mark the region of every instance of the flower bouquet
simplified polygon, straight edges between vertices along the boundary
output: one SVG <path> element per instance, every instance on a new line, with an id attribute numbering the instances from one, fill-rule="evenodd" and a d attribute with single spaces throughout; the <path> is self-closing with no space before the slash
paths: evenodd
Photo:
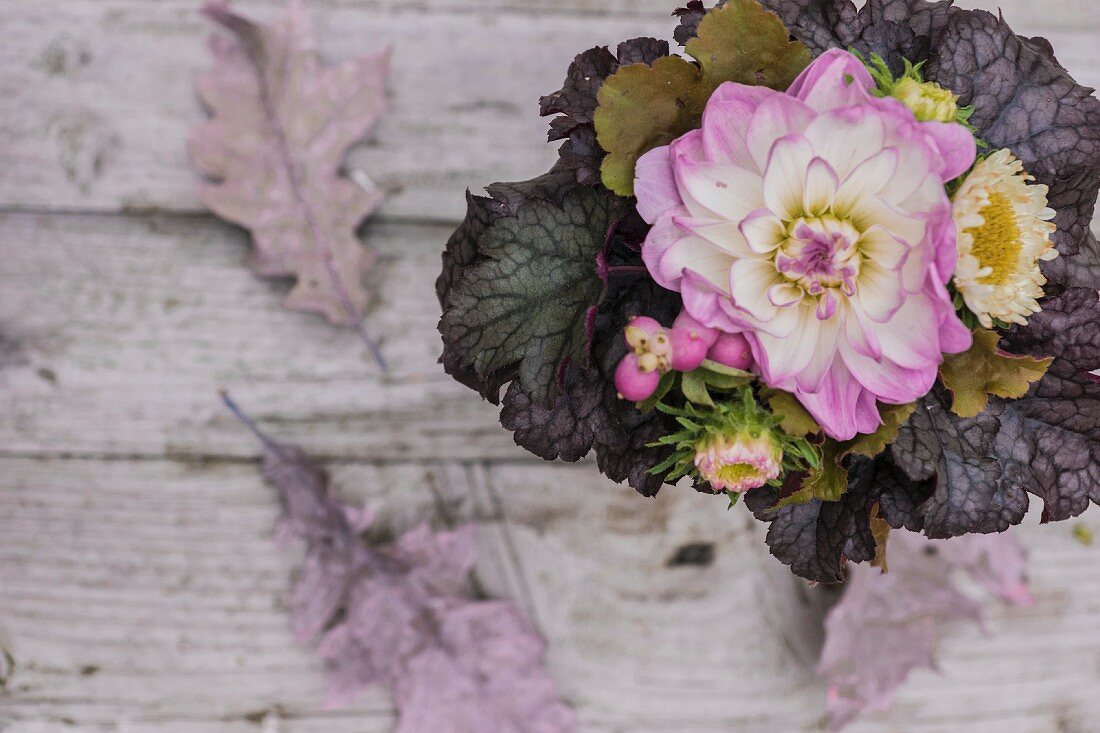
<path id="1" fill-rule="evenodd" d="M 552 141 L 563 141 L 553 170 L 528 182 L 492 184 L 487 197 L 468 195 L 468 215 L 447 244 L 438 285 L 445 371 L 496 404 L 519 445 L 546 459 L 578 460 L 594 451 L 600 471 L 648 496 L 689 476 L 697 490 L 740 500 L 765 523 L 770 551 L 797 574 L 814 581 L 842 581 L 847 562 L 871 561 L 889 528 L 903 527 L 935 538 L 1002 531 L 1023 519 L 1031 495 L 1042 498 L 1044 521 L 1070 518 L 1100 499 L 1100 363 L 1100 249 L 1089 228 L 1100 180 L 1100 103 L 1059 65 L 1047 40 L 1015 35 L 1001 17 L 925 0 L 871 0 L 859 11 L 850 0 L 728 0 L 709 10 L 696 0 L 676 12 L 684 55 L 672 54 L 667 42 L 645 37 L 578 55 L 561 89 L 541 99 Z"/>

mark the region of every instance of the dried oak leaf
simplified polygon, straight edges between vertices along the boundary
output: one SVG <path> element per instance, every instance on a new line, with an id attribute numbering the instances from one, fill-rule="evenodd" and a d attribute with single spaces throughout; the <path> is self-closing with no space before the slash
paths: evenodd
<path id="1" fill-rule="evenodd" d="M 947 355 L 939 371 L 944 385 L 952 394 L 952 412 L 961 417 L 968 418 L 975 417 L 986 409 L 990 395 L 1011 399 L 1023 397 L 1028 391 L 1031 385 L 1042 377 L 1051 363 L 1052 358 L 1036 359 L 1025 356 L 1014 356 L 998 349 L 999 335 L 991 330 L 979 329 L 974 332 L 974 342 L 971 349 L 961 354 Z"/>
<path id="2" fill-rule="evenodd" d="M 1026 585 L 1026 560 L 1022 549 L 1011 534 L 977 535 L 949 540 L 928 540 L 909 532 L 892 532 L 887 545 L 889 572 L 883 573 L 871 566 L 854 568 L 842 595 L 825 620 L 825 642 L 817 671 L 828 681 L 827 711 L 831 728 L 838 729 L 863 712 L 888 708 L 894 692 L 915 668 L 935 668 L 935 655 L 941 628 L 951 621 L 981 622 L 983 608 L 957 585 L 954 577 L 962 571 L 1002 601 L 1028 606 L 1032 601 Z"/>
<path id="3" fill-rule="evenodd" d="M 687 43 L 686 50 L 698 63 L 676 56 L 661 57 L 649 65 L 639 64 L 621 67 L 600 86 L 594 120 L 599 144 L 608 153 L 601 166 L 602 182 L 612 191 L 625 196 L 633 195 L 634 170 L 637 159 L 647 151 L 670 142 L 697 126 L 708 99 L 720 84 L 728 81 L 786 89 L 811 60 L 809 52 L 800 42 L 791 41 L 787 30 L 775 15 L 764 10 L 757 0 L 730 0 L 721 7 L 711 11 L 699 23 L 696 36 Z"/>
<path id="4" fill-rule="evenodd" d="M 290 600 L 293 630 L 301 642 L 320 639 L 319 652 L 325 661 L 330 704 L 344 704 L 376 683 L 391 689 L 398 715 L 396 733 L 444 731 L 451 733 L 570 733 L 576 726 L 574 713 L 558 699 L 553 681 L 540 664 L 546 645 L 514 603 L 501 600 L 475 600 L 470 596 L 468 578 L 477 558 L 474 526 L 436 532 L 423 523 L 388 544 L 370 545 L 361 536 L 372 520 L 368 512 L 349 507 L 333 493 L 328 474 L 313 463 L 299 448 L 275 442 L 259 431 L 227 397 L 227 404 L 263 441 L 263 476 L 278 492 L 283 511 L 278 532 L 283 539 L 300 539 L 306 544 L 306 555 Z"/>
<path id="5" fill-rule="evenodd" d="M 439 324 L 446 350 L 462 368 L 471 367 L 478 378 L 489 379 L 498 373 L 512 373 L 525 393 L 537 404 L 551 406 L 560 390 L 559 376 L 563 363 L 586 360 L 586 314 L 600 301 L 605 287 L 595 267 L 613 225 L 627 213 L 627 202 L 596 188 L 576 186 L 563 192 L 560 202 L 531 197 L 516 206 L 514 214 L 495 218 L 476 240 L 479 262 L 465 268 L 446 293 L 446 308 Z"/>
<path id="6" fill-rule="evenodd" d="M 210 42 L 216 65 L 198 81 L 198 90 L 213 118 L 195 128 L 188 145 L 191 162 L 210 181 L 199 188 L 200 199 L 219 216 L 250 230 L 254 242 L 249 264 L 262 277 L 295 276 L 296 283 L 284 302 L 288 308 L 321 313 L 334 325 L 359 325 L 369 299 L 362 279 L 374 260 L 355 235 L 356 227 L 381 204 L 382 192 L 372 185 L 365 187 L 338 174 L 347 148 L 365 135 L 385 109 L 384 87 L 390 54 L 386 50 L 325 68 L 317 51 L 312 26 L 298 0 L 291 0 L 284 18 L 270 25 L 259 25 L 234 12 L 224 0 L 209 0 L 202 12 L 231 32 L 233 36 L 215 35 Z"/>
<path id="7" fill-rule="evenodd" d="M 540 98 L 540 112 L 542 116 L 558 115 L 550 122 L 549 141 L 565 140 L 559 150 L 559 158 L 564 167 L 575 172 L 577 182 L 587 185 L 600 184 L 600 167 L 604 154 L 597 141 L 593 121 L 597 103 L 598 90 L 605 80 L 623 66 L 634 64 L 649 64 L 669 54 L 668 42 L 650 38 L 637 38 L 619 44 L 614 55 L 605 47 L 597 47 L 579 54 L 571 64 L 562 89 Z"/>

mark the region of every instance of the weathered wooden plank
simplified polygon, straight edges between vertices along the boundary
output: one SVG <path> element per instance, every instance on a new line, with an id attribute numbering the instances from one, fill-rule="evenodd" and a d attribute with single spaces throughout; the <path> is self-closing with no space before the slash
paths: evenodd
<path id="1" fill-rule="evenodd" d="M 0 206 L 110 211 L 160 209 L 197 211 L 194 176 L 186 166 L 184 143 L 189 130 L 204 115 L 191 89 L 196 75 L 210 64 L 202 41 L 210 30 L 189 0 L 22 0 L 7 5 L 2 21 L 7 39 L 0 53 L 0 168 L 20 173 L 0 179 Z M 452 220 L 463 212 L 462 190 L 495 181 L 528 178 L 548 168 L 555 154 L 545 142 L 546 121 L 537 117 L 538 96 L 558 88 L 569 60 L 582 49 L 639 35 L 670 36 L 673 25 L 647 0 L 643 16 L 528 12 L 535 0 L 503 3 L 513 10 L 499 11 L 497 0 L 459 1 L 427 10 L 385 3 L 325 4 L 315 8 L 325 52 L 336 59 L 392 43 L 395 48 L 392 82 L 393 108 L 368 141 L 351 155 L 348 166 L 364 171 L 392 193 L 382 215 Z M 1050 36 L 1062 61 L 1085 83 L 1100 85 L 1100 45 L 1095 42 L 1100 6 L 1080 0 L 1038 4 L 1016 0 L 1001 4 L 1022 31 Z M 537 6 L 548 11 L 597 9 L 595 0 L 566 0 Z M 997 6 L 987 0 L 970 0 L 969 5 Z"/>
<path id="2" fill-rule="evenodd" d="M 310 650 L 293 645 L 283 602 L 299 550 L 276 551 L 271 542 L 276 503 L 250 463 L 0 458 L 5 487 L 0 500 L 0 632 L 15 661 L 0 716 L 17 733 L 71 729 L 83 731 L 256 731 L 269 710 L 280 731 L 386 731 L 392 723 L 386 695 L 373 692 L 347 711 L 321 711 L 321 669 Z M 810 671 L 814 630 L 801 606 L 809 592 L 763 551 L 761 529 L 741 507 L 728 513 L 721 502 L 686 490 L 665 492 L 650 502 L 607 483 L 586 467 L 522 466 L 460 467 L 428 463 L 381 466 L 341 463 L 331 467 L 342 495 L 379 510 L 378 530 L 393 532 L 437 514 L 433 483 L 454 520 L 478 519 L 483 523 L 481 579 L 493 594 L 512 594 L 511 579 L 497 569 L 493 544 L 504 514 L 544 634 L 550 641 L 549 664 L 567 699 L 579 708 L 586 732 L 659 733 L 819 731 L 825 690 Z M 1065 525 L 1028 526 L 1021 533 L 1031 550 L 1036 607 L 1006 610 L 990 606 L 992 637 L 963 627 L 947 629 L 941 664 L 945 674 L 919 673 L 901 691 L 892 713 L 872 715 L 851 728 L 857 732 L 1100 731 L 1100 636 L 1100 571 L 1095 551 L 1073 542 Z M 669 563 L 681 546 L 694 543 L 713 544 L 713 561 L 692 565 Z M 469 491 L 471 468 L 499 495 L 499 509 L 488 508 Z M 1085 520 L 1100 528 L 1095 512 Z"/>
<path id="3" fill-rule="evenodd" d="M 670 17 L 673 9 L 685 5 L 687 0 L 563 0 L 305 0 L 310 10 L 314 12 L 339 8 L 423 14 L 438 13 L 472 14 L 490 11 L 535 16 L 558 15 L 598 16 L 650 16 L 657 19 Z M 1006 0 L 997 4 L 986 0 L 956 0 L 956 5 L 963 8 L 1001 9 L 1021 32 L 1032 34 L 1025 25 L 1041 25 L 1045 27 L 1079 27 L 1081 17 L 1095 19 L 1095 6 L 1087 0 L 1053 0 L 1041 6 L 1030 0 Z M 246 5 L 261 8 L 281 6 L 286 0 L 248 0 Z M 86 3 L 98 0 L 53 0 L 57 2 Z M 12 0 L 12 2 L 32 2 L 36 0 Z M 166 0 L 144 0 L 148 3 L 161 2 Z M 859 6 L 863 0 L 853 0 Z"/>
<path id="4" fill-rule="evenodd" d="M 391 374 L 384 378 L 352 331 L 332 328 L 317 316 L 285 311 L 278 306 L 286 287 L 257 279 L 241 263 L 248 244 L 244 233 L 208 217 L 132 217 L 0 213 L 0 448 L 8 454 L 138 456 L 256 456 L 258 448 L 217 401 L 217 389 L 228 388 L 261 419 L 320 455 L 374 460 L 459 459 L 533 460 L 498 426 L 496 409 L 445 376 L 436 361 L 441 348 L 435 328 L 439 313 L 433 290 L 441 249 L 450 229 L 444 226 L 378 224 L 367 227 L 365 238 L 381 255 L 370 282 L 378 297 L 366 321 L 390 362 Z"/>
<path id="5" fill-rule="evenodd" d="M 285 311 L 278 305 L 286 287 L 257 279 L 241 264 L 247 245 L 245 234 L 210 218 L 151 218 L 0 214 L 0 326 L 7 363 L 0 371 L 0 444 L 6 452 L 152 456 L 169 455 L 254 456 L 257 447 L 218 402 L 217 389 L 226 388 L 286 437 L 324 455 L 392 460 L 445 457 L 522 459 L 526 456 L 498 426 L 495 409 L 445 376 L 436 362 L 441 347 L 435 329 L 439 314 L 433 286 L 447 227 L 386 225 L 369 226 L 364 237 L 382 254 L 371 284 L 378 297 L 366 321 L 390 362 L 391 374 L 384 378 L 352 331 L 329 327 L 320 317 Z"/>

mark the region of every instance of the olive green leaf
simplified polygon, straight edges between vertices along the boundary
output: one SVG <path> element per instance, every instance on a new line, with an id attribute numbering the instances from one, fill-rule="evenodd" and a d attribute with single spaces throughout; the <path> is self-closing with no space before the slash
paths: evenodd
<path id="1" fill-rule="evenodd" d="M 709 392 L 706 382 L 698 370 L 683 374 L 681 387 L 684 397 L 694 404 L 701 405 L 708 407 L 714 407 L 715 403 Z"/>
<path id="2" fill-rule="evenodd" d="M 787 29 L 775 14 L 765 10 L 757 0 L 729 0 L 724 5 L 709 12 L 699 24 L 697 36 L 687 43 L 686 50 L 698 63 L 676 56 L 660 57 L 652 65 L 638 64 L 624 66 L 606 80 L 599 90 L 594 122 L 600 146 L 608 152 L 601 169 L 603 184 L 619 195 L 632 196 L 636 160 L 645 152 L 668 143 L 699 125 L 702 113 L 710 96 L 721 83 L 729 81 L 784 90 L 811 61 L 810 52 L 801 42 L 791 40 Z"/>
<path id="3" fill-rule="evenodd" d="M 879 411 L 884 423 L 873 433 L 860 435 L 847 443 L 846 454 L 860 455 L 872 458 L 878 455 L 890 444 L 894 442 L 900 429 L 909 419 L 916 407 L 915 402 L 903 405 L 892 405 L 879 403 Z"/>
<path id="4" fill-rule="evenodd" d="M 1052 362 L 1052 358 L 1040 359 L 1006 354 L 998 349 L 999 335 L 993 331 L 979 329 L 974 332 L 974 343 L 970 350 L 961 354 L 947 356 L 940 370 L 940 376 L 944 384 L 953 395 L 952 412 L 961 417 L 968 418 L 975 417 L 986 409 L 989 394 L 1008 399 L 1019 399 L 1027 393 L 1032 383 L 1043 377 Z"/>
<path id="5" fill-rule="evenodd" d="M 765 388 L 762 392 L 762 397 L 772 412 L 780 421 L 780 427 L 784 432 L 793 437 L 803 437 L 821 432 L 821 427 L 792 393 Z"/>
<path id="6" fill-rule="evenodd" d="M 445 341 L 463 363 L 472 367 L 480 378 L 499 370 L 514 369 L 522 388 L 543 406 L 551 406 L 558 392 L 557 377 L 560 365 L 568 359 L 585 359 L 587 309 L 599 302 L 604 288 L 595 264 L 610 228 L 626 211 L 627 202 L 595 187 L 577 187 L 566 192 L 559 205 L 543 199 L 529 199 L 513 215 L 499 218 L 488 227 L 477 244 L 484 261 L 465 270 L 452 290 L 440 326 Z"/>
<path id="7" fill-rule="evenodd" d="M 800 489 L 777 503 L 775 508 L 805 503 L 815 499 L 823 501 L 838 501 L 848 488 L 847 470 L 840 464 L 846 453 L 845 445 L 828 437 L 820 447 L 821 459 L 818 465 L 809 469 Z"/>

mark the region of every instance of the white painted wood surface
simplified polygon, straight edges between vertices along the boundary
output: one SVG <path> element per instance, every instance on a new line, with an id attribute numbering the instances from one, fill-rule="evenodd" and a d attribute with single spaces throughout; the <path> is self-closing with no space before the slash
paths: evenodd
<path id="1" fill-rule="evenodd" d="M 325 51 L 334 58 L 394 43 L 393 113 L 349 160 L 392 191 L 392 198 L 363 235 L 381 253 L 369 323 L 394 367 L 383 380 L 352 334 L 278 307 L 284 290 L 243 270 L 244 234 L 200 212 L 183 152 L 187 130 L 203 116 L 190 86 L 209 61 L 202 42 L 210 29 L 183 0 L 5 0 L 0 9 L 0 417 L 0 729 L 6 733 L 102 732 L 139 733 L 382 733 L 393 728 L 390 701 L 376 691 L 348 710 L 322 710 L 320 664 L 290 638 L 283 601 L 297 556 L 271 544 L 276 502 L 257 476 L 257 445 L 221 410 L 214 392 L 226 386 L 276 435 L 300 443 L 331 464 L 341 493 L 379 509 L 382 527 L 394 531 L 436 514 L 432 485 L 445 497 L 451 514 L 482 523 L 480 575 L 490 589 L 525 604 L 551 643 L 548 663 L 588 733 L 780 733 L 821 730 L 824 690 L 810 670 L 816 636 L 806 590 L 764 552 L 760 525 L 690 491 L 666 491 L 650 502 L 601 479 L 592 465 L 543 464 L 513 446 L 491 408 L 438 372 L 432 283 L 448 228 L 461 213 L 462 191 L 499 179 L 530 177 L 552 163 L 536 98 L 556 88 L 573 53 L 638 34 L 670 35 L 664 0 L 329 0 L 310 3 Z M 967 628 L 946 628 L 940 675 L 921 671 L 901 690 L 893 711 L 869 715 L 850 729 L 858 733 L 1094 733 L 1100 730 L 1100 551 L 1072 540 L 1071 523 L 1042 527 L 1031 521 L 1020 533 L 1032 553 L 1034 609 L 990 609 L 990 637 Z M 1001 3 L 1017 30 L 1048 36 L 1081 82 L 1100 86 L 1100 7 L 1086 0 Z M 708 566 L 668 566 L 679 546 L 714 542 L 716 559 Z M 267 0 L 243 5 L 262 16 L 279 5 Z M 1100 532 L 1100 515 L 1092 511 L 1081 521 Z"/>

